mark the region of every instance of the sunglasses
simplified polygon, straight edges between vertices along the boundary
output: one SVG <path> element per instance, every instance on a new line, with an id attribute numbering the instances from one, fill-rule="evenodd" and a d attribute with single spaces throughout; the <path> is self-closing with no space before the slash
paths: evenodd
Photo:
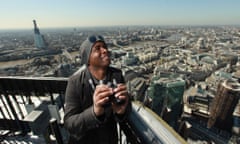
<path id="1" fill-rule="evenodd" d="M 97 41 L 104 41 L 104 38 L 100 35 L 96 35 L 98 36 L 92 36 L 88 37 L 88 39 L 91 43 L 95 43 Z"/>

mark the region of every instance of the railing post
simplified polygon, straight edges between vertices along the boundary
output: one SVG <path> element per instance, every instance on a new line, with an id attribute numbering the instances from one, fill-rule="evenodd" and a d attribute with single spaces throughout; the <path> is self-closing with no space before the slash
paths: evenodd
<path id="1" fill-rule="evenodd" d="M 9 119 L 13 119 L 9 110 L 7 106 L 7 104 L 4 100 L 5 95 L 0 95 L 0 99 L 3 104 L 3 105 L 5 109 L 3 110 L 7 110 L 6 111 L 8 115 L 8 116 Z M 7 120 L 7 117 L 6 118 Z"/>
<path id="2" fill-rule="evenodd" d="M 53 119 L 50 119 L 50 124 L 51 130 L 55 137 L 57 142 L 57 144 L 63 144 L 62 136 L 60 130 L 56 119 L 55 118 L 51 118 Z"/>
<path id="3" fill-rule="evenodd" d="M 14 106 L 13 106 L 8 94 L 5 94 L 5 97 L 8 105 L 11 110 L 12 113 L 15 121 L 16 121 L 18 128 L 22 130 L 24 129 L 21 125 L 18 117 L 15 108 L 14 110 Z"/>

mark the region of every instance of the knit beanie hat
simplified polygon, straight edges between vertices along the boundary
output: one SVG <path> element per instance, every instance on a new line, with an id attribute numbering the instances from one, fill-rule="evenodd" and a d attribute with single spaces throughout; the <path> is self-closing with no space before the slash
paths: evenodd
<path id="1" fill-rule="evenodd" d="M 84 64 L 88 65 L 90 54 L 93 46 L 97 41 L 101 41 L 105 43 L 105 42 L 103 37 L 99 35 L 94 35 L 90 36 L 81 44 L 80 49 L 81 65 L 85 65 Z"/>

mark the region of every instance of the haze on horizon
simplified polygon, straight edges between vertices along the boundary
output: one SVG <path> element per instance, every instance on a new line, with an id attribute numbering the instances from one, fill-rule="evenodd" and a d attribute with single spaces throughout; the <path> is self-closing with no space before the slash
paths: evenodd
<path id="1" fill-rule="evenodd" d="M 199 1 L 187 0 L 148 0 L 150 1 L 142 0 L 124 0 L 120 1 L 106 0 L 45 0 L 38 1 L 34 0 L 9 0 L 7 1 L 1 1 L 0 10 L 0 29 L 28 29 L 33 27 L 32 20 L 35 19 L 40 28 L 49 28 L 72 27 L 85 27 L 102 26 L 147 25 L 240 25 L 240 8 L 239 10 L 240 0 L 203 0 Z"/>

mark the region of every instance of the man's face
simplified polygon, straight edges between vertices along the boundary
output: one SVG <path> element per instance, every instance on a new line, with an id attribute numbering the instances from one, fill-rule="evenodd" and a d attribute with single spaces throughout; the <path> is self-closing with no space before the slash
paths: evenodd
<path id="1" fill-rule="evenodd" d="M 105 67 L 109 66 L 110 62 L 110 59 L 108 50 L 106 44 L 103 42 L 99 41 L 97 42 L 93 45 L 89 60 L 89 64 L 90 66 L 101 67 Z"/>

